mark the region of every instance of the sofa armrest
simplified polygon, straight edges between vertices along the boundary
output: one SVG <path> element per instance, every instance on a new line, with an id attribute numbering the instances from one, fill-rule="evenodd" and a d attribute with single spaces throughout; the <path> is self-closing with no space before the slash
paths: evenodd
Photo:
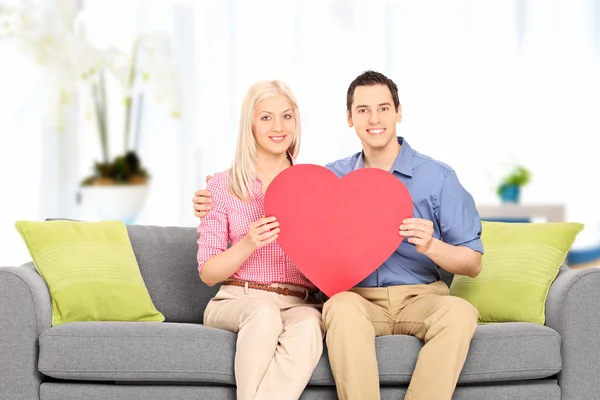
<path id="1" fill-rule="evenodd" d="M 600 370 L 600 268 L 595 268 L 576 270 L 563 266 L 549 291 L 546 303 L 546 325 L 560 333 L 562 340 L 561 348 L 562 364 L 562 370 L 558 377 L 561 388 L 562 400 L 595 400 L 600 399 L 600 387 L 597 383 Z"/>
<path id="2" fill-rule="evenodd" d="M 45 330 L 51 327 L 51 303 L 48 289 L 44 281 L 31 264 L 20 267 L 0 267 L 0 358 L 2 362 L 0 369 L 0 397 L 13 400 L 28 400 L 39 399 L 39 387 L 43 377 L 38 370 L 38 337 Z"/>

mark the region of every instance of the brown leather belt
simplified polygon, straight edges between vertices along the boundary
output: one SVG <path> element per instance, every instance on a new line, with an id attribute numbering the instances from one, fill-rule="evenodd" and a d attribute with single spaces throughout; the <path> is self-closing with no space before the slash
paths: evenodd
<path id="1" fill-rule="evenodd" d="M 283 287 L 275 287 L 267 285 L 250 282 L 241 281 L 233 280 L 227 280 L 222 282 L 222 285 L 230 285 L 242 287 L 245 287 L 247 282 L 248 288 L 253 289 L 266 291 L 288 296 L 294 296 L 306 301 L 321 303 L 321 301 L 315 297 L 315 293 L 307 290 L 303 291 L 296 290 Z"/>

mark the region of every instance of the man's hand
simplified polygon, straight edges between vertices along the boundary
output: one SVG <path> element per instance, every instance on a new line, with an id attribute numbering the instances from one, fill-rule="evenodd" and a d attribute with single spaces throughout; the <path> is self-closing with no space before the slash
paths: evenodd
<path id="1" fill-rule="evenodd" d="M 403 221 L 399 228 L 399 235 L 406 237 L 409 243 L 415 244 L 416 249 L 419 253 L 426 254 L 433 242 L 432 234 L 434 233 L 433 222 L 431 221 L 419 218 L 408 218 Z"/>
<path id="2" fill-rule="evenodd" d="M 210 191 L 204 190 L 197 190 L 194 194 L 192 201 L 193 203 L 194 213 L 196 217 L 203 218 L 211 210 L 212 206 L 212 195 Z M 206 180 L 207 184 L 211 177 L 211 176 L 207 175 Z"/>
<path id="3" fill-rule="evenodd" d="M 476 277 L 480 272 L 482 268 L 482 253 L 463 245 L 453 245 L 446 243 L 439 239 L 433 238 L 434 228 L 432 221 L 416 218 L 409 218 L 404 220 L 399 230 L 400 235 L 406 237 L 408 242 L 414 244 L 418 252 L 423 254 L 430 258 L 435 264 L 447 271 L 456 275 L 463 275 L 472 277 Z"/>

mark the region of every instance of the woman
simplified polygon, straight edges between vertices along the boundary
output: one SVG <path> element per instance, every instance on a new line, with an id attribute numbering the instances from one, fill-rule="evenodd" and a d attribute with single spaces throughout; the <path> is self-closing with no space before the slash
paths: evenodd
<path id="1" fill-rule="evenodd" d="M 205 325 L 238 333 L 235 367 L 238 400 L 299 399 L 322 353 L 323 337 L 320 308 L 322 303 L 315 299 L 316 288 L 286 256 L 276 242 L 279 230 L 277 220 L 271 216 L 264 217 L 264 194 L 270 183 L 279 173 L 293 164 L 299 150 L 301 134 L 299 110 L 295 96 L 284 83 L 277 81 L 261 81 L 250 87 L 243 102 L 236 154 L 231 169 L 212 176 L 207 186 L 213 197 L 211 211 L 202 219 L 198 228 L 199 237 L 198 266 L 201 280 L 210 286 L 222 283 L 220 290 L 207 306 L 204 315 Z"/>

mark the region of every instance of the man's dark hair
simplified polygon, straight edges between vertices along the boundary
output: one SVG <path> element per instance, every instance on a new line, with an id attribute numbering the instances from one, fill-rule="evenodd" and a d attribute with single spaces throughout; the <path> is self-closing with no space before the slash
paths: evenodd
<path id="1" fill-rule="evenodd" d="M 381 73 L 373 71 L 366 71 L 353 80 L 348 89 L 347 94 L 347 109 L 351 114 L 351 108 L 353 100 L 353 97 L 356 87 L 363 86 L 386 85 L 390 91 L 395 107 L 395 111 L 397 111 L 400 104 L 397 85 L 390 79 Z"/>

